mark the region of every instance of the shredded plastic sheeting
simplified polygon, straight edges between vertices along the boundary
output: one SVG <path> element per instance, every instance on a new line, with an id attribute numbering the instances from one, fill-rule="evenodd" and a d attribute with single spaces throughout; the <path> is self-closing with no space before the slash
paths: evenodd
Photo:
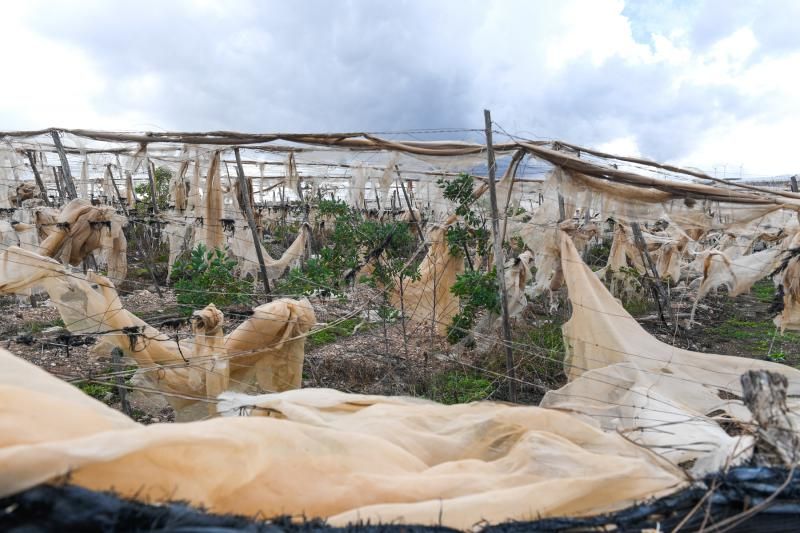
<path id="1" fill-rule="evenodd" d="M 713 289 L 724 286 L 728 289 L 730 296 L 735 296 L 749 291 L 756 282 L 770 275 L 780 264 L 786 251 L 799 245 L 800 233 L 784 238 L 782 245 L 747 255 L 731 258 L 724 252 L 713 250 L 701 252 L 698 258 L 702 265 L 702 279 L 690 316 L 690 324 L 693 319 L 698 303 Z M 787 279 L 791 279 L 798 273 L 792 269 Z"/>
<path id="2" fill-rule="evenodd" d="M 268 416 L 223 418 L 193 423 L 142 426 L 6 351 L 0 351 L 0 404 L 5 405 L 0 420 L 0 496 L 7 496 L 69 473 L 72 483 L 95 490 L 113 490 L 122 496 L 150 502 L 181 500 L 221 513 L 326 517 L 334 526 L 362 520 L 442 525 L 466 529 L 484 520 L 492 523 L 548 516 L 580 516 L 625 507 L 638 500 L 675 491 L 686 484 L 680 473 L 620 436 L 604 432 L 565 413 L 534 407 L 511 406 L 489 402 L 447 406 L 417 399 L 353 395 L 322 389 L 305 389 L 258 397 L 229 398 L 227 408 L 258 406 L 254 413 Z"/>
<path id="3" fill-rule="evenodd" d="M 570 383 L 545 395 L 541 406 L 566 410 L 593 419 L 606 430 L 621 430 L 634 441 L 648 447 L 676 464 L 695 461 L 693 471 L 698 474 L 715 471 L 727 464 L 739 464 L 748 458 L 752 450 L 752 436 L 729 436 L 719 424 L 726 419 L 749 423 L 752 417 L 740 400 L 742 394 L 740 376 L 748 370 L 765 369 L 783 374 L 789 379 L 788 396 L 792 416 L 799 422 L 800 371 L 784 365 L 752 359 L 688 351 L 663 343 L 646 332 L 612 295 L 584 263 L 568 236 L 561 234 L 562 267 L 573 311 L 570 320 L 562 326 L 566 349 L 565 367 Z"/>
<path id="4" fill-rule="evenodd" d="M 111 233 L 112 240 L 121 236 L 124 217 L 117 216 L 114 208 L 108 206 L 96 207 L 91 205 L 88 201 L 77 199 L 70 202 L 63 207 L 55 220 L 46 222 L 42 220 L 39 224 L 48 224 L 42 228 L 46 235 L 39 246 L 39 252 L 49 257 L 61 258 L 70 265 L 77 266 L 92 252 L 100 248 L 103 243 L 104 232 Z M 117 261 L 125 261 L 124 256 Z"/>
<path id="5" fill-rule="evenodd" d="M 72 333 L 102 334 L 104 342 L 121 349 L 141 367 L 139 379 L 166 396 L 181 421 L 208 416 L 208 405 L 201 400 L 228 390 L 250 390 L 254 383 L 263 391 L 281 391 L 300 386 L 304 353 L 305 336 L 316 321 L 313 310 L 307 300 L 280 299 L 254 308 L 253 315 L 226 336 L 221 348 L 217 341 L 210 345 L 206 330 L 194 332 L 201 337 L 179 344 L 123 308 L 113 283 L 107 278 L 91 272 L 86 275 L 67 272 L 64 266 L 51 259 L 11 246 L 0 254 L 0 293 L 17 294 L 31 288 L 40 287 L 46 290 L 61 316 L 66 328 Z M 219 311 L 207 308 L 197 316 L 208 323 Z"/>
<path id="6" fill-rule="evenodd" d="M 250 276 L 254 279 L 258 279 L 260 270 L 258 258 L 250 230 L 245 226 L 241 230 L 231 233 L 228 239 L 230 253 L 238 259 L 238 269 L 241 276 Z M 307 225 L 303 223 L 296 238 L 281 256 L 274 260 L 260 243 L 267 272 L 268 279 L 273 280 L 280 278 L 288 268 L 301 262 L 305 254 L 309 230 Z"/>

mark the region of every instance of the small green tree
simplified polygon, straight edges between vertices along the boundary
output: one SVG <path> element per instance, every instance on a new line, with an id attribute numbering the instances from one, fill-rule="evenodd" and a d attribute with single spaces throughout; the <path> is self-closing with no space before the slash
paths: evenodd
<path id="1" fill-rule="evenodd" d="M 156 203 L 159 210 L 165 210 L 169 208 L 169 195 L 170 183 L 173 175 L 170 169 L 163 167 L 156 167 L 154 175 L 154 179 L 156 190 Z M 134 189 L 138 200 L 136 207 L 137 214 L 144 216 L 150 212 L 151 208 L 151 190 L 149 182 L 136 185 Z"/>
<path id="2" fill-rule="evenodd" d="M 185 311 L 190 314 L 193 310 L 203 308 L 211 302 L 220 307 L 236 304 L 251 304 L 254 284 L 246 280 L 238 279 L 234 274 L 236 261 L 226 256 L 225 252 L 218 249 L 208 250 L 201 242 L 190 253 L 188 257 L 180 258 L 175 262 L 171 275 L 178 303 L 186 306 Z"/>
<path id="3" fill-rule="evenodd" d="M 443 189 L 443 196 L 457 205 L 455 212 L 462 219 L 457 223 L 448 227 L 446 235 L 450 254 L 455 256 L 463 255 L 467 261 L 468 271 L 458 275 L 450 291 L 460 299 L 460 310 L 453 318 L 447 329 L 447 338 L 450 343 L 454 344 L 465 338 L 473 327 L 479 314 L 484 311 L 500 313 L 499 292 L 495 268 L 487 272 L 482 272 L 479 265 L 475 265 L 472 260 L 470 250 L 474 249 L 477 257 L 488 257 L 490 232 L 486 227 L 486 219 L 475 209 L 474 180 L 469 174 L 461 174 L 453 180 L 438 179 L 437 185 Z"/>
<path id="4" fill-rule="evenodd" d="M 408 224 L 403 222 L 383 222 L 366 219 L 360 211 L 338 200 L 322 200 L 319 204 L 320 215 L 334 217 L 335 221 L 325 247 L 320 250 L 318 257 L 307 261 L 302 267 L 291 270 L 286 279 L 278 284 L 277 292 L 293 295 L 307 294 L 316 290 L 325 289 L 336 292 L 344 288 L 350 280 L 347 274 L 358 270 L 363 264 L 364 254 L 377 253 L 377 258 L 370 258 L 375 268 L 370 276 L 363 277 L 364 281 L 387 285 L 399 271 L 398 260 L 408 258 L 415 249 L 415 240 Z M 404 270 L 403 276 L 409 275 L 410 271 Z"/>

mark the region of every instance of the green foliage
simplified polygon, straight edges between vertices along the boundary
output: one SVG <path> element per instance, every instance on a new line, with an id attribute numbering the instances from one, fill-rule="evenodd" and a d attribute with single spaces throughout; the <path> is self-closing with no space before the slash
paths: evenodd
<path id="1" fill-rule="evenodd" d="M 382 222 L 366 219 L 360 211 L 338 200 L 321 200 L 319 214 L 336 218 L 326 246 L 321 249 L 317 258 L 307 261 L 302 267 L 291 270 L 285 280 L 278 284 L 277 292 L 290 295 L 302 295 L 321 289 L 337 292 L 341 291 L 347 283 L 346 275 L 363 265 L 364 255 L 384 247 L 377 260 L 373 260 L 374 270 L 369 276 L 361 276 L 360 280 L 371 283 L 379 283 L 385 286 L 392 283 L 394 276 L 413 277 L 418 276 L 416 267 L 404 267 L 409 257 L 416 249 L 416 242 L 409 225 L 402 222 Z"/>
<path id="2" fill-rule="evenodd" d="M 768 353 L 768 357 L 771 361 L 776 362 L 785 362 L 786 358 L 786 354 L 784 352 L 780 351 L 781 352 L 777 352 L 769 354 Z"/>
<path id="3" fill-rule="evenodd" d="M 611 245 L 610 242 L 601 242 L 590 247 L 586 252 L 586 264 L 591 268 L 602 268 L 607 264 L 611 249 Z"/>
<path id="4" fill-rule="evenodd" d="M 32 333 L 40 333 L 46 329 L 53 327 L 64 327 L 65 324 L 61 318 L 43 322 L 31 322 L 29 325 L 29 331 Z"/>
<path id="5" fill-rule="evenodd" d="M 443 197 L 457 204 L 455 213 L 463 220 L 447 228 L 446 237 L 450 250 L 450 254 L 456 256 L 463 253 L 474 247 L 478 256 L 486 256 L 489 248 L 489 232 L 486 226 L 486 221 L 473 207 L 475 200 L 473 196 L 474 180 L 471 175 L 463 173 L 450 181 L 440 178 L 436 184 L 443 189 Z"/>
<path id="6" fill-rule="evenodd" d="M 437 376 L 432 385 L 429 395 L 430 398 L 441 403 L 447 404 L 466 403 L 483 400 L 490 396 L 493 391 L 493 385 L 489 380 L 477 375 L 466 374 L 458 371 L 452 371 Z"/>
<path id="7" fill-rule="evenodd" d="M 500 306 L 499 291 L 495 269 L 488 273 L 482 273 L 478 271 L 468 271 L 458 275 L 450 291 L 461 299 L 461 308 L 459 313 L 454 316 L 452 324 L 447 327 L 447 339 L 452 344 L 456 343 L 465 337 L 472 328 L 479 313 L 483 310 L 496 314 L 500 314 Z"/>
<path id="8" fill-rule="evenodd" d="M 228 258 L 223 251 L 217 249 L 209 251 L 201 242 L 191 252 L 188 258 L 179 258 L 174 265 L 171 278 L 173 282 L 178 303 L 185 305 L 184 312 L 189 313 L 195 309 L 200 309 L 211 303 L 221 307 L 234 304 L 248 304 L 252 301 L 253 285 L 250 281 L 238 279 L 234 274 L 236 261 Z"/>
<path id="9" fill-rule="evenodd" d="M 316 347 L 332 343 L 342 337 L 348 337 L 352 335 L 355 329 L 362 321 L 356 318 L 352 318 L 339 321 L 331 325 L 309 335 L 307 339 L 311 347 Z"/>
<path id="10" fill-rule="evenodd" d="M 766 303 L 769 303 L 773 301 L 776 290 L 773 282 L 769 279 L 764 279 L 754 284 L 751 290 L 752 294 L 759 300 Z"/>
<path id="11" fill-rule="evenodd" d="M 99 400 L 103 400 L 108 393 L 113 393 L 113 388 L 110 384 L 90 383 L 83 383 L 78 386 L 84 393 L 94 398 Z"/>
<path id="12" fill-rule="evenodd" d="M 651 301 L 644 297 L 630 297 L 623 302 L 623 306 L 627 312 L 633 316 L 639 316 L 648 312 L 651 307 Z"/>
<path id="13" fill-rule="evenodd" d="M 154 175 L 154 179 L 156 190 L 156 202 L 159 210 L 167 210 L 169 207 L 169 192 L 172 173 L 168 168 L 162 167 L 156 167 Z M 144 216 L 150 213 L 151 209 L 151 193 L 149 181 L 138 185 L 134 188 L 138 201 L 136 205 L 136 211 L 138 215 Z"/>

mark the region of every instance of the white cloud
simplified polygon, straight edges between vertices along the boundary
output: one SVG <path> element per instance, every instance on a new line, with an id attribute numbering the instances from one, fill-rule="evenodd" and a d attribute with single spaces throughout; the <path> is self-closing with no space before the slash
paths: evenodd
<path id="1" fill-rule="evenodd" d="M 118 129 L 233 129 L 257 131 L 373 131 L 482 125 L 481 109 L 489 107 L 496 121 L 509 130 L 707 168 L 743 165 L 747 172 L 791 172 L 795 164 L 790 145 L 792 119 L 800 110 L 800 43 L 792 38 L 793 1 L 771 2 L 769 11 L 757 2 L 730 4 L 716 2 L 566 0 L 562 2 L 378 0 L 368 2 L 187 0 L 171 2 L 122 1 L 16 2 L 4 7 L 4 31 L 0 36 L 7 82 L 0 84 L 0 129 L 60 126 Z"/>

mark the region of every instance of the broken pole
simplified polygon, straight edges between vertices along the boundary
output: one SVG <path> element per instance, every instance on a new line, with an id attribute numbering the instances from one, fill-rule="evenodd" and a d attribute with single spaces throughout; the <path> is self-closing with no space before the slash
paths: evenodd
<path id="1" fill-rule="evenodd" d="M 52 206 L 47 195 L 47 190 L 37 167 L 35 161 L 32 150 L 26 150 L 26 155 L 28 159 L 32 169 L 36 183 L 40 190 L 40 195 L 46 206 Z"/>
<path id="2" fill-rule="evenodd" d="M 156 189 L 154 173 L 155 174 L 154 166 L 149 159 L 146 161 L 146 165 L 148 172 L 148 176 L 150 188 L 151 198 L 151 203 L 152 213 L 154 216 L 158 214 L 158 210 L 156 194 Z"/>
<path id="3" fill-rule="evenodd" d="M 422 230 L 416 218 L 399 169 L 399 165 L 395 165 L 395 169 L 397 173 L 402 192 L 408 209 L 410 218 L 417 231 L 416 232 L 422 241 L 424 241 L 424 237 L 422 233 Z"/>
<path id="4" fill-rule="evenodd" d="M 50 132 L 60 159 L 64 184 L 65 193 L 68 199 L 74 199 L 79 198 L 73 182 L 68 160 L 57 130 L 54 129 Z"/>
<path id="5" fill-rule="evenodd" d="M 242 194 L 243 202 L 243 206 L 252 235 L 261 275 L 268 300 L 270 300 L 270 289 L 267 271 L 260 241 L 249 196 L 246 194 Z M 240 190 L 246 192 L 247 186 L 241 161 L 239 147 L 233 147 L 237 165 L 237 174 Z"/>
<path id="6" fill-rule="evenodd" d="M 785 375 L 765 370 L 749 370 L 740 377 L 743 395 L 743 403 L 750 411 L 757 426 L 753 460 L 756 466 L 794 466 L 800 458 L 800 436 L 796 433 L 789 415 L 790 411 L 786 404 L 788 381 Z"/>
<path id="7" fill-rule="evenodd" d="M 563 196 L 559 192 L 558 197 L 559 217 L 559 222 L 562 222 L 566 220 L 566 217 L 565 204 Z"/>
<path id="8" fill-rule="evenodd" d="M 489 109 L 484 111 L 487 156 L 488 166 L 488 180 L 492 220 L 492 225 L 496 275 L 500 289 L 500 297 L 502 312 L 502 321 L 504 342 L 506 355 L 509 400 L 516 403 L 516 385 L 515 366 L 513 354 L 510 321 L 508 309 L 507 290 L 505 283 L 503 253 L 499 230 L 499 218 L 495 185 L 496 171 L 496 165 L 492 142 L 492 123 Z"/>
<path id="9" fill-rule="evenodd" d="M 121 194 L 113 176 L 112 166 L 109 162 L 107 165 L 107 171 L 111 182 L 117 196 L 118 202 L 122 208 L 126 216 L 128 216 L 128 212 L 127 208 L 126 201 Z"/>
<path id="10" fill-rule="evenodd" d="M 653 288 L 659 308 L 659 314 L 662 321 L 665 325 L 668 325 L 664 314 L 665 308 L 671 322 L 677 326 L 668 295 L 662 283 L 654 261 L 647 250 L 647 246 L 639 225 L 637 222 L 632 222 L 631 227 L 634 238 L 634 242 L 639 249 L 646 267 L 651 272 Z"/>

